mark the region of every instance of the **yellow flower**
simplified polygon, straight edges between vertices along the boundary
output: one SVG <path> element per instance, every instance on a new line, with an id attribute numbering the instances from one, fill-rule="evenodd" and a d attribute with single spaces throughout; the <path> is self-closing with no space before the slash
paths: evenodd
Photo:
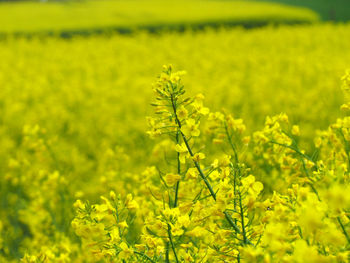
<path id="1" fill-rule="evenodd" d="M 242 141 L 244 145 L 248 145 L 251 139 L 251 137 L 250 136 L 246 136 L 242 138 Z"/>
<path id="2" fill-rule="evenodd" d="M 308 245 L 305 240 L 301 239 L 300 239 L 295 242 L 294 249 L 293 257 L 294 261 L 292 262 L 301 263 L 308 262 L 313 263 L 326 262 L 324 256 L 319 255 L 316 247 Z"/>
<path id="3" fill-rule="evenodd" d="M 189 216 L 187 215 L 189 214 L 185 214 L 185 215 L 178 217 L 177 223 L 181 226 L 182 226 L 186 228 L 190 225 L 191 221 Z"/>
<path id="4" fill-rule="evenodd" d="M 260 182 L 254 182 L 254 184 L 252 186 L 253 191 L 258 194 L 259 193 L 263 190 L 264 187 L 262 183 Z"/>
<path id="5" fill-rule="evenodd" d="M 130 194 L 128 194 L 126 198 L 125 207 L 130 210 L 135 210 L 139 208 L 139 207 L 138 203 L 134 200 L 133 199 L 132 195 Z"/>
<path id="6" fill-rule="evenodd" d="M 198 176 L 198 170 L 195 168 L 189 168 L 185 176 L 186 179 L 196 179 Z"/>
<path id="7" fill-rule="evenodd" d="M 215 169 L 218 168 L 219 164 L 219 160 L 217 159 L 216 159 L 212 162 L 211 167 Z"/>
<path id="8" fill-rule="evenodd" d="M 184 231 L 181 225 L 179 224 L 174 224 L 176 225 L 171 228 L 171 232 L 173 236 L 179 236 L 183 234 L 184 232 Z"/>
<path id="9" fill-rule="evenodd" d="M 116 195 L 114 191 L 110 191 L 110 197 L 112 201 L 116 200 Z"/>
<path id="10" fill-rule="evenodd" d="M 205 159 L 206 155 L 205 157 L 205 154 L 201 153 L 198 153 L 194 154 L 193 158 L 192 156 L 193 161 L 198 162 L 204 159 Z"/>
<path id="11" fill-rule="evenodd" d="M 117 228 L 113 228 L 109 233 L 110 237 L 110 242 L 112 243 L 116 243 L 120 242 L 121 239 L 119 234 L 119 230 Z"/>
<path id="12" fill-rule="evenodd" d="M 174 183 L 177 183 L 181 178 L 181 176 L 177 174 L 174 174 L 170 173 L 166 175 L 165 178 L 165 182 L 166 182 L 168 186 L 172 186 L 176 184 Z"/>
<path id="13" fill-rule="evenodd" d="M 177 144 L 175 147 L 175 150 L 179 153 L 180 153 L 179 159 L 182 164 L 186 163 L 186 157 L 187 159 L 190 155 L 189 154 L 186 146 L 185 143 L 180 144 L 182 145 Z"/>
<path id="14" fill-rule="evenodd" d="M 144 244 L 135 244 L 134 247 L 139 251 L 144 251 L 146 249 L 146 245 Z"/>
<path id="15" fill-rule="evenodd" d="M 240 134 L 243 133 L 246 129 L 246 127 L 243 122 L 243 119 L 235 119 L 230 115 L 228 115 L 227 118 L 227 123 L 228 127 L 229 127 L 234 130 L 232 131 L 236 131 Z"/>
<path id="16" fill-rule="evenodd" d="M 198 94 L 195 98 L 194 102 L 192 104 L 193 107 L 196 112 L 202 115 L 207 115 L 209 113 L 209 109 L 203 106 L 203 102 L 204 98 L 203 94 Z"/>
<path id="17" fill-rule="evenodd" d="M 188 213 L 193 206 L 193 203 L 191 202 L 181 202 L 179 208 L 180 212 L 183 214 Z"/>
<path id="18" fill-rule="evenodd" d="M 195 228 L 190 231 L 186 232 L 186 235 L 193 237 L 201 237 L 201 236 L 206 234 L 206 233 L 205 229 L 199 226 L 196 226 Z"/>
<path id="19" fill-rule="evenodd" d="M 81 200 L 76 200 L 76 201 L 73 206 L 75 207 L 73 208 L 80 209 L 84 209 L 85 207 L 85 206 L 82 202 Z"/>
<path id="20" fill-rule="evenodd" d="M 198 126 L 199 124 L 193 119 L 191 118 L 187 120 L 185 125 L 183 126 L 182 126 L 181 130 L 186 137 L 192 137 L 190 136 L 197 137 L 200 135 L 200 129 L 199 131 Z"/>
<path id="21" fill-rule="evenodd" d="M 350 208 L 350 198 L 349 194 L 345 194 L 345 193 L 349 193 L 350 189 L 350 186 L 346 185 L 342 185 L 337 183 L 333 185 L 328 189 L 327 189 L 322 192 L 323 198 L 327 203 L 329 210 L 333 211 L 336 215 L 340 215 L 341 214 L 344 209 L 345 211 Z"/>
<path id="22" fill-rule="evenodd" d="M 128 225 L 126 221 L 125 220 L 117 224 L 118 226 L 119 227 L 123 229 L 128 227 Z"/>
<path id="23" fill-rule="evenodd" d="M 188 116 L 188 110 L 182 105 L 177 111 L 177 117 L 181 120 L 186 119 Z"/>
<path id="24" fill-rule="evenodd" d="M 247 246 L 240 249 L 240 250 L 242 258 L 243 258 L 247 261 L 245 262 L 262 262 L 259 260 L 264 253 L 261 248 L 257 248 L 252 246 Z"/>
<path id="25" fill-rule="evenodd" d="M 220 167 L 224 167 L 229 166 L 229 165 L 231 161 L 230 162 L 231 156 L 229 155 L 223 155 L 219 161 L 219 165 Z"/>
<path id="26" fill-rule="evenodd" d="M 129 247 L 125 242 L 122 242 L 119 246 L 121 250 L 120 254 L 119 252 L 119 257 L 122 259 L 126 260 L 130 258 L 133 254 L 134 253 L 132 249 L 130 248 Z"/>
<path id="27" fill-rule="evenodd" d="M 252 175 L 250 175 L 246 177 L 241 180 L 243 186 L 245 186 L 249 188 L 255 181 L 255 177 Z"/>
<path id="28" fill-rule="evenodd" d="M 300 131 L 299 126 L 295 125 L 293 125 L 291 132 L 293 135 L 298 136 L 300 135 Z"/>
<path id="29" fill-rule="evenodd" d="M 25 254 L 23 258 L 22 257 L 21 262 L 26 263 L 34 263 L 38 262 L 38 260 L 37 256 L 26 254 Z"/>

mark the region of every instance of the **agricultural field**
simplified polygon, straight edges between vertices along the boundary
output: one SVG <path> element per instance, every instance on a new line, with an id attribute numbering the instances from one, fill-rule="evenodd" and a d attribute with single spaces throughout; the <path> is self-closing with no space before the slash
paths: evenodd
<path id="1" fill-rule="evenodd" d="M 22 3 L 11 2 L 2 4 L 0 10 L 0 37 L 10 34 L 30 36 L 34 34 L 41 35 L 56 35 L 67 37 L 74 35 L 106 34 L 115 32 L 124 33 L 130 33 L 140 30 L 152 32 L 166 31 L 170 30 L 183 31 L 187 28 L 199 30 L 208 27 L 217 27 L 238 25 L 250 28 L 270 24 L 287 24 L 310 23 L 319 21 L 319 15 L 308 8 L 287 6 L 279 3 L 275 3 L 240 1 L 222 1 L 182 0 L 178 1 L 168 0 L 164 1 L 158 0 L 100 0 L 98 1 L 68 1 L 36 2 L 30 1 Z"/>
<path id="2" fill-rule="evenodd" d="M 302 263 L 307 262 L 350 262 L 350 114 L 350 23 L 321 22 L 316 12 L 303 8 L 248 1 L 207 1 L 169 2 L 168 8 L 175 10 L 170 17 L 165 14 L 165 5 L 154 10 L 147 0 L 135 0 L 128 4 L 124 1 L 79 2 L 49 3 L 28 2 L 0 3 L 0 14 L 10 14 L 11 7 L 26 16 L 28 23 L 11 21 L 11 16 L 1 16 L 0 65 L 0 262 L 149 262 L 264 262 Z M 198 11 L 192 16 L 185 16 L 181 10 L 190 6 Z M 77 16 L 77 6 L 84 9 L 77 20 L 64 18 Z M 122 25 L 128 28 L 128 34 L 115 29 Z M 268 20 L 256 27 L 254 23 L 263 17 Z M 68 13 L 58 9 L 65 5 L 70 5 Z M 117 20 L 112 14 L 115 10 L 121 11 Z M 41 12 L 49 21 L 34 15 Z M 157 26 L 157 31 L 143 26 L 147 25 Z M 95 15 L 94 19 L 86 19 L 87 14 Z M 295 17 L 304 18 L 295 25 Z"/>

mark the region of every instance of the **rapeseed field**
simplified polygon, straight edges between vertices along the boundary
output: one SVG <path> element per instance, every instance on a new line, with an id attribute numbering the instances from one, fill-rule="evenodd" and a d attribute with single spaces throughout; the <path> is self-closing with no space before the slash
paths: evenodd
<path id="1" fill-rule="evenodd" d="M 315 23 L 306 25 L 273 25 L 248 30 L 241 27 L 161 32 L 157 34 L 137 30 L 131 34 L 116 34 L 62 37 L 37 35 L 23 37 L 9 34 L 0 42 L 0 262 L 259 262 L 349 262 L 350 258 L 350 114 L 350 24 Z"/>

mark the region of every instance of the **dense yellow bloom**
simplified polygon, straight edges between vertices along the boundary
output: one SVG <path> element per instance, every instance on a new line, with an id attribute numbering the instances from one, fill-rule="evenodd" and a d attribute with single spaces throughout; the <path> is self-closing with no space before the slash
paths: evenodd
<path id="1" fill-rule="evenodd" d="M 333 88 L 340 85 L 339 74 L 350 60 L 349 25 L 325 25 L 267 28 L 248 31 L 241 29 L 163 34 L 156 37 L 140 33 L 133 36 L 74 38 L 68 41 L 56 38 L 38 39 L 8 39 L 1 42 L 0 85 L 1 133 L 0 224 L 0 262 L 15 261 L 36 262 L 167 262 L 206 262 L 349 262 L 350 223 L 349 214 L 349 168 L 350 118 L 337 109 L 343 96 Z M 184 72 L 177 72 L 167 65 L 154 83 L 155 99 L 151 97 L 152 90 L 147 88 L 160 63 L 170 59 L 189 70 L 184 86 L 182 79 Z M 342 80 L 346 104 L 348 108 L 349 72 Z M 150 111 L 149 102 L 154 106 L 154 115 L 145 122 L 144 114 Z M 148 122 L 150 135 L 155 141 L 149 140 L 144 132 Z M 152 57 L 152 62 L 139 63 L 142 59 Z M 282 111 L 288 114 L 272 115 Z"/>

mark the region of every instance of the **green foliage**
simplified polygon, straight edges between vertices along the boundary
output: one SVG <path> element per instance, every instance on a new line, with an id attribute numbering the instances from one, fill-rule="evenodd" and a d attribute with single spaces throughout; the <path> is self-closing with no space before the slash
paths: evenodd
<path id="1" fill-rule="evenodd" d="M 315 11 L 320 14 L 322 20 L 330 21 L 346 21 L 350 20 L 350 2 L 347 0 L 269 0 L 268 2 L 273 2 L 286 4 L 296 6 L 301 6 L 309 8 Z M 267 2 L 266 0 L 254 0 L 254 2 L 257 1 L 263 2 Z"/>

